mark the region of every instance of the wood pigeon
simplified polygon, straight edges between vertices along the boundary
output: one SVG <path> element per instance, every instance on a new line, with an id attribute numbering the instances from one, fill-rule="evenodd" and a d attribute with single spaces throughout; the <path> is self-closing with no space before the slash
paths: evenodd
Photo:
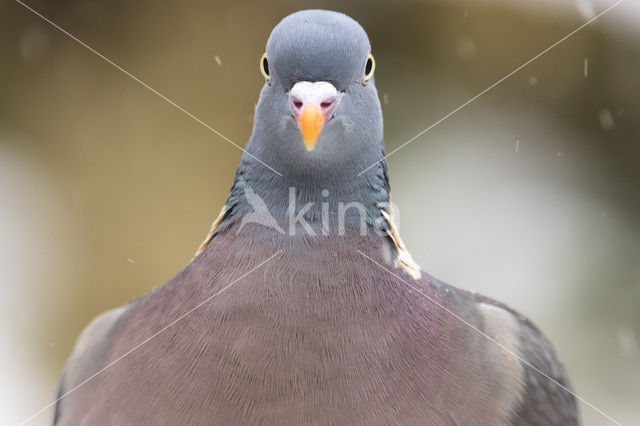
<path id="1" fill-rule="evenodd" d="M 265 80 L 255 112 L 254 126 L 226 204 L 194 259 L 173 278 L 149 294 L 96 318 L 80 336 L 61 376 L 53 424 L 296 424 L 551 425 L 576 425 L 580 419 L 568 376 L 549 341 L 528 319 L 497 301 L 450 286 L 420 270 L 400 240 L 389 205 L 389 181 L 384 157 L 382 112 L 374 81 L 375 64 L 367 34 L 356 21 L 338 12 L 307 9 L 284 18 L 272 31 L 259 65 Z"/>

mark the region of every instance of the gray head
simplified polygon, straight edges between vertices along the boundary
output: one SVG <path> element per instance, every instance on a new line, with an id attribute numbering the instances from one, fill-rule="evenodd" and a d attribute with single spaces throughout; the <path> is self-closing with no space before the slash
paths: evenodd
<path id="1" fill-rule="evenodd" d="M 356 21 L 341 13 L 321 10 L 306 10 L 287 16 L 273 30 L 268 40 L 265 53 L 259 63 L 266 80 L 256 110 L 253 134 L 247 146 L 249 152 L 299 184 L 301 180 L 328 181 L 343 178 L 352 179 L 362 170 L 382 157 L 382 114 L 373 78 L 375 64 L 367 34 Z"/>

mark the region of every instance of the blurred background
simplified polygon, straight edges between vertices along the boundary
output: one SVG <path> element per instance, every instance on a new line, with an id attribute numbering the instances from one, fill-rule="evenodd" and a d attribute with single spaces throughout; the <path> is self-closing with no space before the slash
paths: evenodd
<path id="1" fill-rule="evenodd" d="M 578 394 L 624 424 L 637 424 L 640 390 L 640 2 L 627 0 L 389 158 L 393 200 L 400 208 L 400 226 L 409 249 L 422 268 L 444 281 L 502 300 L 532 318 L 550 337 L 568 368 Z M 57 378 L 79 332 L 97 314 L 152 290 L 188 263 L 227 196 L 241 152 L 13 0 L 0 0 L 0 382 L 0 424 L 20 423 L 53 400 Z M 257 65 L 271 28 L 285 15 L 302 8 L 319 7 L 347 12 L 368 30 L 377 62 L 376 81 L 385 117 L 387 153 L 613 4 L 614 0 L 500 1 L 286 1 L 251 3 L 220 1 L 24 0 L 27 4 L 243 147 L 250 134 L 254 106 L 263 81 Z M 585 425 L 612 424 L 585 404 L 580 405 Z M 45 412 L 28 424 L 47 424 L 49 413 Z"/>

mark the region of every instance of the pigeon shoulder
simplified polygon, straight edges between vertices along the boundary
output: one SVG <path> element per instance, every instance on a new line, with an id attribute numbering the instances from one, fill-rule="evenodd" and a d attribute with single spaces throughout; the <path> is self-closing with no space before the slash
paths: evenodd
<path id="1" fill-rule="evenodd" d="M 474 299 L 478 311 L 484 322 L 483 331 L 501 345 L 509 349 L 515 355 L 522 371 L 523 388 L 521 401 L 513 418 L 513 425 L 580 425 L 579 413 L 568 374 L 558 357 L 554 347 L 541 330 L 526 317 L 508 306 L 485 296 L 474 294 Z"/>
<path id="2" fill-rule="evenodd" d="M 106 356 L 110 345 L 111 337 L 117 323 L 124 318 L 127 312 L 138 301 L 136 300 L 123 306 L 109 310 L 97 316 L 86 326 L 77 339 L 71 354 L 65 364 L 62 376 L 59 381 L 56 393 L 56 403 L 54 411 L 53 424 L 62 424 L 62 412 L 66 410 L 64 396 L 85 381 L 102 368 Z"/>
<path id="3" fill-rule="evenodd" d="M 504 410 L 501 417 L 513 425 L 580 425 L 580 419 L 576 401 L 568 375 L 553 346 L 541 330 L 526 317 L 511 307 L 485 296 L 454 287 L 438 280 L 422 271 L 422 276 L 433 297 L 448 311 L 447 315 L 454 315 L 462 322 L 461 327 L 466 328 L 472 333 L 471 326 L 475 329 L 479 344 L 474 346 L 475 350 L 481 350 L 489 362 L 485 371 L 497 380 L 497 385 L 494 389 L 496 399 L 501 399 L 500 405 Z"/>

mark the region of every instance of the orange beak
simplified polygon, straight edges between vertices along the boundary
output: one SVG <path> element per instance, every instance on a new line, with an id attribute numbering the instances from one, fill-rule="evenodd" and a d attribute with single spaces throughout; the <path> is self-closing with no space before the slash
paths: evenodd
<path id="1" fill-rule="evenodd" d="M 298 125 L 307 151 L 311 151 L 314 149 L 318 136 L 324 125 L 324 116 L 318 105 L 308 104 L 303 107 L 298 118 Z"/>

